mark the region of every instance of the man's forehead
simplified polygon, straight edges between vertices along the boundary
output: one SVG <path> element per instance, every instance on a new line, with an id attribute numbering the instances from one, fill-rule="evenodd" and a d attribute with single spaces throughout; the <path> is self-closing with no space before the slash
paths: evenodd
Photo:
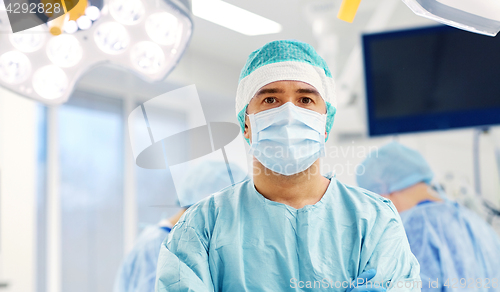
<path id="1" fill-rule="evenodd" d="M 316 90 L 315 87 L 305 82 L 292 80 L 282 80 L 278 81 L 272 82 L 264 86 L 259 89 L 260 90 L 268 88 L 278 88 L 282 89 L 286 87 L 299 88 L 313 89 Z"/>
<path id="2" fill-rule="evenodd" d="M 311 94 L 316 95 L 319 97 L 321 96 L 317 89 L 313 86 L 307 83 L 299 81 L 276 81 L 278 82 L 273 82 L 266 85 L 262 87 L 258 90 L 254 96 L 255 97 L 267 94 L 282 94 L 288 91 L 295 91 L 296 93 Z"/>
<path id="3" fill-rule="evenodd" d="M 317 89 L 313 86 L 305 82 L 290 80 L 283 81 L 278 81 L 270 83 L 262 87 L 258 90 L 250 101 L 251 102 L 257 98 L 263 98 L 267 96 L 265 95 L 272 94 L 283 94 L 289 91 L 293 91 L 299 94 L 309 94 L 310 98 L 315 96 L 319 99 L 322 99 L 321 95 Z"/>

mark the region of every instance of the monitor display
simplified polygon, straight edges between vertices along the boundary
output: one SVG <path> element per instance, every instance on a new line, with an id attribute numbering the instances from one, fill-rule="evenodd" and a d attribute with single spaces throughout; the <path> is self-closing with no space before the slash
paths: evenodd
<path id="1" fill-rule="evenodd" d="M 484 126 L 500 124 L 500 37 L 491 37 L 472 33 L 445 26 L 439 26 L 415 29 L 363 35 L 363 46 L 369 135 L 375 136 L 456 128 Z"/>

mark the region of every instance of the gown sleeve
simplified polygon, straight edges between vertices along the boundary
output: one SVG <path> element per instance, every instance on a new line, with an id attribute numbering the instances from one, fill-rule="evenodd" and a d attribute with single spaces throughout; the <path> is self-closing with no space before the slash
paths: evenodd
<path id="1" fill-rule="evenodd" d="M 371 252 L 368 263 L 363 270 L 373 269 L 377 269 L 377 274 L 373 280 L 374 283 L 383 284 L 388 292 L 398 292 L 402 291 L 409 292 L 417 292 L 421 291 L 422 284 L 420 276 L 420 266 L 416 258 L 411 251 L 401 219 L 398 214 L 393 214 L 382 219 L 374 228 L 370 234 L 365 247 L 367 251 Z"/>
<path id="2" fill-rule="evenodd" d="M 166 240 L 162 244 L 158 261 L 156 279 L 155 292 L 188 292 L 210 292 L 214 291 L 209 265 L 208 252 L 208 241 L 204 236 L 200 236 L 199 232 L 185 222 L 179 222 L 174 228 Z"/>

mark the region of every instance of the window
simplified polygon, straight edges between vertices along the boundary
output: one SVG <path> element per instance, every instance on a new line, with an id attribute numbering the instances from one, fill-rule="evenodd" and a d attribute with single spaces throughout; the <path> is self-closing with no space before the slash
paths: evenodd
<path id="1" fill-rule="evenodd" d="M 122 211 L 123 189 L 123 123 L 121 102 L 117 100 L 89 95 L 81 92 L 76 92 L 69 103 L 60 107 L 58 121 L 59 138 L 60 182 L 62 242 L 62 291 L 85 292 L 89 291 L 102 292 L 112 291 L 115 274 L 123 255 L 123 215 Z"/>
<path id="2" fill-rule="evenodd" d="M 179 211 L 174 184 L 168 169 L 156 170 L 143 169 L 135 165 L 125 165 L 125 145 L 130 143 L 125 132 L 127 117 L 124 113 L 124 103 L 121 99 L 95 95 L 77 90 L 69 101 L 57 109 L 57 124 L 58 170 L 59 192 L 61 211 L 60 233 L 61 255 L 61 291 L 84 292 L 90 291 L 101 292 L 112 291 L 118 268 L 124 256 L 124 227 L 137 229 L 138 235 L 145 226 L 158 223 L 162 219 L 173 215 Z M 49 163 L 55 163 L 47 158 L 50 127 L 48 120 L 48 108 L 40 106 L 39 110 L 38 181 L 38 204 L 37 291 L 42 292 L 47 291 L 48 267 L 51 259 L 47 257 L 47 186 L 48 176 L 47 167 Z M 126 167 L 131 167 L 134 175 L 129 179 L 134 180 L 137 215 L 137 221 L 134 226 L 124 226 L 124 192 Z M 185 114 L 171 109 L 158 107 L 166 126 L 183 128 L 187 120 Z"/>

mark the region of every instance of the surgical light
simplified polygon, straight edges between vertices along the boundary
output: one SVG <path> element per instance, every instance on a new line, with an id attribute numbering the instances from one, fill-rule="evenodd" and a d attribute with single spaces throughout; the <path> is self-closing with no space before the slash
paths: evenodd
<path id="1" fill-rule="evenodd" d="M 10 51 L 5 53 L 0 56 L 0 80 L 8 83 L 17 84 L 22 82 L 26 80 L 29 76 L 31 72 L 31 63 L 26 55 L 18 51 Z"/>
<path id="2" fill-rule="evenodd" d="M 46 37 L 44 31 L 40 27 L 36 27 L 29 30 L 13 34 L 10 34 L 9 39 L 13 46 L 20 51 L 28 53 L 29 52 L 34 52 L 40 49 L 44 44 Z"/>
<path id="3" fill-rule="evenodd" d="M 76 21 L 77 24 L 79 29 L 83 30 L 87 30 L 88 29 L 92 26 L 92 22 L 90 18 L 88 16 L 84 15 L 81 15 Z"/>
<path id="4" fill-rule="evenodd" d="M 131 59 L 133 64 L 135 68 L 142 72 L 150 74 L 155 74 L 161 71 L 164 66 L 165 60 L 165 56 L 162 49 L 156 44 L 152 42 L 148 41 L 144 41 L 137 44 L 131 49 Z"/>
<path id="5" fill-rule="evenodd" d="M 144 6 L 141 0 L 112 0 L 110 6 L 109 5 L 110 12 L 114 19 L 119 22 L 126 25 L 132 25 L 138 23 L 144 15 L 145 11 Z"/>
<path id="6" fill-rule="evenodd" d="M 147 20 L 145 25 L 148 36 L 154 41 L 162 45 L 170 45 L 174 44 L 177 39 L 177 35 L 180 31 L 179 25 L 180 25 L 176 17 L 171 14 L 167 12 L 162 12 L 150 15 Z"/>
<path id="7" fill-rule="evenodd" d="M 278 23 L 228 3 L 220 0 L 193 0 L 192 3 L 194 15 L 240 33 L 251 36 L 277 33 L 282 30 L 282 26 Z"/>
<path id="8" fill-rule="evenodd" d="M 128 33 L 126 29 L 121 25 L 115 22 L 109 22 L 103 24 L 96 30 L 94 35 L 97 46 L 104 52 L 108 54 L 118 54 L 124 51 L 128 46 L 130 42 L 130 38 Z"/>
<path id="9" fill-rule="evenodd" d="M 434 20 L 450 26 L 472 32 L 491 36 L 495 36 L 500 30 L 500 2 L 493 0 L 428 0 L 424 1 L 420 0 L 402 0 L 414 13 L 420 16 Z"/>
<path id="10" fill-rule="evenodd" d="M 101 13 L 99 9 L 95 6 L 90 6 L 85 9 L 85 14 L 90 20 L 95 21 L 100 18 Z"/>
<path id="11" fill-rule="evenodd" d="M 78 29 L 78 27 L 77 22 L 73 20 L 69 20 L 69 21 L 65 23 L 63 27 L 64 31 L 65 32 L 71 34 L 75 33 Z"/>
<path id="12" fill-rule="evenodd" d="M 49 104 L 60 104 L 67 100 L 80 76 L 90 68 L 103 63 L 110 63 L 128 69 L 143 79 L 150 82 L 163 80 L 176 65 L 186 48 L 192 34 L 192 21 L 187 0 L 79 0 L 74 9 L 61 16 L 29 30 L 12 33 L 7 13 L 0 12 L 0 86 L 27 97 Z"/>
<path id="13" fill-rule="evenodd" d="M 46 99 L 55 99 L 61 97 L 65 92 L 67 88 L 68 84 L 68 80 L 67 76 L 63 70 L 57 66 L 53 65 L 48 65 L 38 69 L 33 76 L 33 87 L 36 93 Z"/>
<path id="14" fill-rule="evenodd" d="M 74 66 L 82 59 L 83 51 L 79 41 L 72 35 L 65 34 L 54 37 L 50 40 L 47 45 L 47 54 L 50 60 L 55 64 L 61 67 L 70 67 Z"/>

